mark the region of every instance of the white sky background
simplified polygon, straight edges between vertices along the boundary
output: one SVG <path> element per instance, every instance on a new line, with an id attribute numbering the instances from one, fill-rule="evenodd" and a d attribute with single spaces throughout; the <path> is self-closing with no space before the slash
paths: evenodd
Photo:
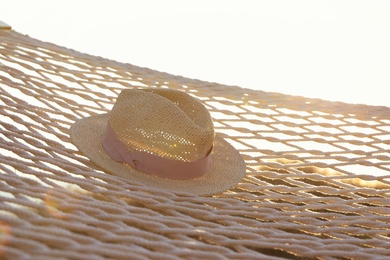
<path id="1" fill-rule="evenodd" d="M 129 0 L 70 0 L 64 1 L 42 0 L 2 0 L 0 7 L 0 20 L 9 24 L 17 31 L 39 39 L 87 53 L 191 78 L 267 91 L 355 103 L 390 106 L 390 0 L 330 0 L 326 1 L 310 0 L 252 0 L 141 0 L 137 1 Z"/>

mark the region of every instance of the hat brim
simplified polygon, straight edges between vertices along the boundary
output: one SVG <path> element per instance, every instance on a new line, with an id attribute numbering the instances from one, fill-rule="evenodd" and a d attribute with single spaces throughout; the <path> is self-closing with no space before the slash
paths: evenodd
<path id="1" fill-rule="evenodd" d="M 244 161 L 236 149 L 226 141 L 216 135 L 213 148 L 211 155 L 211 164 L 210 168 L 206 174 L 200 178 L 184 180 L 176 180 L 163 178 L 142 172 L 126 164 L 115 161 L 108 156 L 102 146 L 102 140 L 108 121 L 108 113 L 80 119 L 71 126 L 70 133 L 71 140 L 82 153 L 92 161 L 102 168 L 113 174 L 147 186 L 163 188 L 174 191 L 188 192 L 199 195 L 211 195 L 223 192 L 235 185 L 242 179 L 245 174 L 246 169 Z"/>

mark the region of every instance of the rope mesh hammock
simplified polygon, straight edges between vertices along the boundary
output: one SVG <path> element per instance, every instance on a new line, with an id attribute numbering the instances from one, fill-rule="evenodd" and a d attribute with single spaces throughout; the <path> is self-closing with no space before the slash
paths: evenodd
<path id="1" fill-rule="evenodd" d="M 373 259 L 390 257 L 390 108 L 332 102 L 235 87 L 186 78 L 84 54 L 28 37 L 12 30 L 0 30 L 0 259 L 7 259 L 129 259 L 321 259 Z M 106 173 L 82 155 L 70 141 L 69 127 L 76 119 L 109 111 L 121 90 L 126 88 L 169 88 L 182 90 L 200 99 L 209 110 L 213 118 L 216 130 L 240 152 L 247 164 L 247 175 L 239 184 L 224 193 L 209 197 L 205 197 L 148 187 Z"/>

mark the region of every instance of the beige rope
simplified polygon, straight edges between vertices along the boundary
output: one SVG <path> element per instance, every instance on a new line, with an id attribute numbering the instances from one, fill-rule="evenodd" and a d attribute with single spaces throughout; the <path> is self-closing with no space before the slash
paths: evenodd
<path id="1" fill-rule="evenodd" d="M 338 103 L 246 89 L 185 78 L 83 54 L 8 30 L 0 33 L 0 259 L 102 259 L 107 258 L 166 259 L 281 259 L 372 259 L 390 257 L 390 108 Z M 216 131 L 220 133 L 240 151 L 247 164 L 247 176 L 235 187 L 217 196 L 203 197 L 143 186 L 126 179 L 107 174 L 81 154 L 69 141 L 69 127 L 78 118 L 109 111 L 122 88 L 150 87 L 180 89 L 197 97 L 207 106 L 213 118 Z"/>

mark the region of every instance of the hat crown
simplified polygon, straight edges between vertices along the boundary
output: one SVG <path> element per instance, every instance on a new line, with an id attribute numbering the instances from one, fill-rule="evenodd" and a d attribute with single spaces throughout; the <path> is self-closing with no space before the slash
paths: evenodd
<path id="1" fill-rule="evenodd" d="M 128 89 L 121 92 L 116 102 L 109 115 L 109 122 L 112 129 L 119 140 L 131 151 L 141 151 L 156 155 L 164 158 L 185 161 L 195 161 L 204 157 L 209 153 L 213 145 L 214 139 L 214 130 L 212 120 L 208 111 L 198 100 L 183 92 L 175 90 L 162 89 L 132 90 Z"/>

